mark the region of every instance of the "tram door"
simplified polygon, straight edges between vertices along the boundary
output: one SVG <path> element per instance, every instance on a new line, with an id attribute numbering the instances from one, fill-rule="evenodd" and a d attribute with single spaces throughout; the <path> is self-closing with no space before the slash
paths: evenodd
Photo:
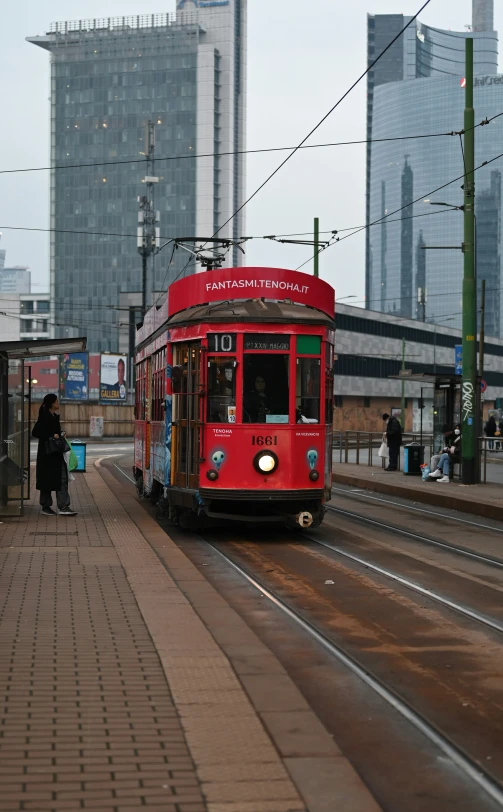
<path id="1" fill-rule="evenodd" d="M 174 344 L 173 361 L 173 444 L 174 451 L 173 470 L 173 482 L 175 486 L 194 489 L 199 487 L 200 436 L 202 411 L 201 384 L 201 345 L 197 342 Z"/>

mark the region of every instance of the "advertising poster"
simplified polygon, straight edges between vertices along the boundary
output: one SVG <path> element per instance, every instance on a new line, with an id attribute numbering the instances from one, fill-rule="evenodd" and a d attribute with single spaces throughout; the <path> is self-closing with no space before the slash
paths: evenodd
<path id="1" fill-rule="evenodd" d="M 59 374 L 59 396 L 61 401 L 77 401 L 88 400 L 88 353 L 77 353 L 65 354 L 60 357 Z"/>
<path id="2" fill-rule="evenodd" d="M 103 354 L 100 358 L 100 401 L 102 404 L 111 403 L 115 404 L 127 402 L 127 381 L 128 357 L 124 355 L 112 354 Z"/>

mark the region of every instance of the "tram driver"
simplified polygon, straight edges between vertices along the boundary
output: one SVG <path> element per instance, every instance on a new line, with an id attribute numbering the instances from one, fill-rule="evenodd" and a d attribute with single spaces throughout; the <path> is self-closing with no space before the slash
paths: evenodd
<path id="1" fill-rule="evenodd" d="M 254 388 L 246 394 L 244 404 L 244 409 L 249 416 L 250 422 L 257 423 L 266 422 L 266 415 L 271 413 L 271 399 L 266 389 L 266 382 L 264 376 L 259 374 L 255 377 Z"/>

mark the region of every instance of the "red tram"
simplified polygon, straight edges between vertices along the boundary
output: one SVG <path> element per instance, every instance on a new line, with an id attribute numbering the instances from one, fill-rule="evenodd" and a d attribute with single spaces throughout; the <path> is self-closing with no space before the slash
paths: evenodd
<path id="1" fill-rule="evenodd" d="M 303 273 L 274 268 L 246 267 L 201 272 L 172 284 L 162 308 L 151 308 L 137 332 L 134 476 L 140 493 L 157 501 L 172 520 L 185 525 L 190 517 L 252 521 L 281 521 L 306 527 L 320 523 L 331 493 L 334 333 L 334 290 L 326 282 Z"/>

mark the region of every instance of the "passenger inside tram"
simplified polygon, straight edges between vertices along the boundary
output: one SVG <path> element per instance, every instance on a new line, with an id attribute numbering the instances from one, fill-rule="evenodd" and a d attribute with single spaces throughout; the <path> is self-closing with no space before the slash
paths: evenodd
<path id="1" fill-rule="evenodd" d="M 288 370 L 289 356 L 281 354 L 251 354 L 246 357 L 244 376 L 243 422 L 254 423 L 288 423 Z"/>

